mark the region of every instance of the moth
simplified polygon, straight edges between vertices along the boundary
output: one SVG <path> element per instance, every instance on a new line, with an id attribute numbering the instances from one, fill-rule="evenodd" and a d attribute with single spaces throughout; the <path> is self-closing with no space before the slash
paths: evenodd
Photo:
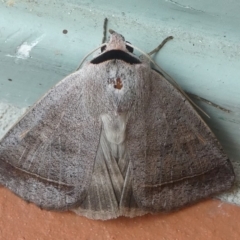
<path id="1" fill-rule="evenodd" d="M 72 210 L 81 215 L 94 219 L 109 219 L 121 216 L 133 217 L 151 213 L 168 212 L 176 210 L 229 189 L 234 183 L 234 173 L 231 163 L 214 135 L 196 111 L 187 98 L 158 72 L 150 67 L 149 61 L 145 61 L 133 54 L 131 46 L 121 35 L 111 30 L 110 40 L 102 47 L 102 53 L 85 64 L 82 68 L 63 79 L 42 97 L 12 128 L 4 137 L 0 144 L 0 183 L 22 198 L 44 209 L 61 211 Z"/>

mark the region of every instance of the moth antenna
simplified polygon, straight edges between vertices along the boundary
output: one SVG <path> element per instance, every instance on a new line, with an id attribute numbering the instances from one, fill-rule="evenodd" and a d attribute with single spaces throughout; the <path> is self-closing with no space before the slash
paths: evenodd
<path id="1" fill-rule="evenodd" d="M 170 83 L 178 89 L 190 102 L 193 106 L 203 113 L 206 117 L 210 118 L 210 117 L 206 112 L 193 102 L 193 101 L 185 92 L 173 78 L 168 74 L 153 60 L 151 61 L 158 69 Z"/>
<path id="2" fill-rule="evenodd" d="M 103 29 L 103 33 L 102 44 L 106 42 L 107 28 L 108 19 L 106 17 L 104 20 Z"/>
<path id="3" fill-rule="evenodd" d="M 168 74 L 164 71 L 163 70 L 156 62 L 152 60 L 153 64 L 155 65 L 168 81 L 180 91 L 189 101 L 193 106 L 203 113 L 206 117 L 210 118 L 210 116 L 202 109 L 193 102 L 193 101 L 184 91 L 174 79 Z"/>
<path id="4" fill-rule="evenodd" d="M 200 111 L 206 116 L 209 118 L 211 117 L 203 110 L 193 102 L 190 98 L 182 89 L 174 79 L 168 74 L 152 59 L 149 54 L 146 53 L 137 47 L 129 43 L 127 43 L 125 44 L 131 47 L 132 47 L 137 50 L 145 56 L 150 62 L 154 64 L 157 69 L 158 70 L 162 73 L 169 83 L 170 83 L 175 87 L 189 100 L 192 105 Z M 156 49 L 158 49 L 161 45 L 163 46 L 165 43 L 163 45 L 161 43 Z M 155 49 L 152 52 L 149 53 L 153 54 Z"/>
<path id="5" fill-rule="evenodd" d="M 101 44 L 99 47 L 98 47 L 93 50 L 85 56 L 75 71 L 78 71 L 81 67 L 85 60 L 93 53 L 99 49 L 106 45 L 106 43 Z"/>

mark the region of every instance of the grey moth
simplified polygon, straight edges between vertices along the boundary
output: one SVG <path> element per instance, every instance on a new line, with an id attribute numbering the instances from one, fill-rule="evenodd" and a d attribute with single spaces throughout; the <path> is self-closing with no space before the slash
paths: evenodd
<path id="1" fill-rule="evenodd" d="M 121 216 L 133 217 L 151 213 L 170 212 L 207 198 L 230 188 L 234 181 L 234 173 L 231 163 L 214 135 L 184 95 L 170 83 L 158 72 L 151 68 L 148 61 L 143 61 L 134 54 L 122 35 L 112 31 L 110 39 L 104 46 L 102 53 L 87 63 L 79 70 L 71 74 L 62 80 L 42 97 L 12 128 L 4 137 L 0 144 L 0 183 L 25 200 L 31 202 L 44 209 L 61 211 L 72 210 L 81 215 L 94 219 L 109 219 Z"/>

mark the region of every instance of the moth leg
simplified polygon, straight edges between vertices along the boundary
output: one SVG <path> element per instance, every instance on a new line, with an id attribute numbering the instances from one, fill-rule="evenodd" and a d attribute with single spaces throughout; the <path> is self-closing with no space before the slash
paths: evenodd
<path id="1" fill-rule="evenodd" d="M 158 47 L 157 47 L 150 52 L 146 54 L 149 56 L 149 57 L 154 54 L 160 51 L 163 47 L 168 41 L 174 39 L 172 38 L 174 37 L 170 36 L 166 38 L 165 38 Z M 139 58 L 141 61 L 147 64 L 151 65 L 150 61 L 151 63 L 151 61 L 147 56 L 143 55 L 142 54 Z M 155 65 L 157 65 L 154 61 L 153 59 L 152 62 L 154 62 Z M 159 73 L 164 76 L 164 73 L 163 75 L 160 71 Z"/>
<path id="2" fill-rule="evenodd" d="M 147 54 L 150 56 L 154 54 L 155 53 L 156 53 L 161 50 L 161 49 L 168 41 L 173 39 L 173 36 L 168 36 L 170 37 L 165 38 L 158 47 L 157 47 Z"/>
<path id="3" fill-rule="evenodd" d="M 205 103 L 218 109 L 224 112 L 230 113 L 232 111 L 230 110 L 225 108 L 207 99 L 201 97 L 197 95 L 187 92 L 186 93 L 187 95 L 192 98 L 196 99 Z"/>
<path id="4" fill-rule="evenodd" d="M 107 24 L 108 20 L 106 17 L 104 20 L 103 29 L 103 33 L 102 44 L 106 42 L 107 28 Z"/>

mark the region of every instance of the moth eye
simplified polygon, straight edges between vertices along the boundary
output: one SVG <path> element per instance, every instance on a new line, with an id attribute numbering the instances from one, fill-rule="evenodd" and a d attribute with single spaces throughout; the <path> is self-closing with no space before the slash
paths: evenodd
<path id="1" fill-rule="evenodd" d="M 126 46 L 127 50 L 131 53 L 133 53 L 134 49 L 131 47 L 127 45 Z M 130 42 L 126 41 L 126 43 L 132 44 Z"/>
<path id="2" fill-rule="evenodd" d="M 106 49 L 106 45 L 105 45 L 101 47 L 101 52 L 104 52 Z"/>

